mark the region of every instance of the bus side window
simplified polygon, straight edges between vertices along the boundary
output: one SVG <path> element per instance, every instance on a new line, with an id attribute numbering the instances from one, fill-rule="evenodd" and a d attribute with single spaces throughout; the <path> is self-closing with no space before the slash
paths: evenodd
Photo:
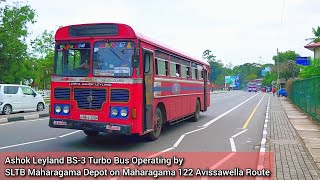
<path id="1" fill-rule="evenodd" d="M 176 77 L 176 64 L 172 62 L 170 62 L 170 76 L 172 77 Z"/>
<path id="2" fill-rule="evenodd" d="M 176 64 L 176 68 L 175 66 L 176 70 L 176 77 L 180 77 L 181 75 L 180 68 L 180 64 Z"/>
<path id="3" fill-rule="evenodd" d="M 162 76 L 167 76 L 168 74 L 168 62 L 163 60 L 157 59 L 156 62 L 156 74 Z"/>
<path id="4" fill-rule="evenodd" d="M 158 59 L 155 59 L 155 63 L 156 75 L 160 74 L 158 72 Z"/>
<path id="5" fill-rule="evenodd" d="M 150 54 L 148 53 L 146 53 L 144 54 L 145 58 L 144 56 L 145 62 L 145 68 L 144 72 L 147 73 L 150 71 Z"/>
<path id="6" fill-rule="evenodd" d="M 182 78 L 186 78 L 187 76 L 187 70 L 185 65 L 181 65 L 181 76 Z"/>
<path id="7" fill-rule="evenodd" d="M 198 74 L 199 80 L 203 80 L 203 73 L 202 75 L 203 71 L 203 70 L 198 69 Z"/>
<path id="8" fill-rule="evenodd" d="M 168 61 L 165 61 L 165 73 L 166 71 L 165 76 L 166 76 L 170 75 L 169 74 Z"/>
<path id="9" fill-rule="evenodd" d="M 192 79 L 196 79 L 196 69 L 194 68 L 192 68 Z"/>
<path id="10" fill-rule="evenodd" d="M 187 78 L 191 78 L 190 77 L 191 72 L 190 67 L 187 67 L 186 72 L 187 70 L 186 75 L 187 73 Z"/>

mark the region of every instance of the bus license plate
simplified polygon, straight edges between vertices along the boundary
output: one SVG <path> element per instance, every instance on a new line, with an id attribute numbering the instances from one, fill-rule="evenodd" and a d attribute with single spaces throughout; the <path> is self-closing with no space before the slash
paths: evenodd
<path id="1" fill-rule="evenodd" d="M 98 116 L 92 115 L 80 115 L 80 119 L 83 120 L 98 120 Z"/>

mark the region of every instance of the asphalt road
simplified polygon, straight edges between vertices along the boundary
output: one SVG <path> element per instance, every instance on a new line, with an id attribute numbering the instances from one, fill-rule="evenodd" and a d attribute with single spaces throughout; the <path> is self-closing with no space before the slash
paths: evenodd
<path id="1" fill-rule="evenodd" d="M 211 95 L 211 105 L 207 112 L 201 114 L 201 119 L 197 122 L 192 122 L 186 121 L 167 127 L 163 131 L 161 136 L 157 141 L 151 142 L 147 142 L 136 137 L 117 136 L 113 136 L 102 134 L 97 137 L 91 138 L 87 137 L 82 131 L 78 131 L 63 129 L 48 128 L 48 118 L 43 118 L 32 120 L 0 124 L 0 152 L 42 152 L 65 151 L 69 152 L 88 151 L 104 151 L 114 151 L 121 152 L 125 151 L 138 152 L 146 151 L 150 152 L 169 151 L 189 152 L 187 151 L 202 152 L 249 152 L 258 151 L 261 140 L 268 98 L 271 94 L 237 91 L 232 91 L 225 93 Z"/>

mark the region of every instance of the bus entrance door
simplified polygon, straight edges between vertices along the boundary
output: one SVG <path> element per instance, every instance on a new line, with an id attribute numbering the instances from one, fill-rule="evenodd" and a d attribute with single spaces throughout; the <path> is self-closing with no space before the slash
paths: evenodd
<path id="1" fill-rule="evenodd" d="M 153 112 L 153 105 L 152 107 L 153 101 L 153 95 L 154 97 L 153 88 L 153 56 L 153 52 L 147 50 L 143 50 L 144 78 L 144 82 L 143 80 L 144 86 L 144 109 L 145 109 L 144 113 L 143 128 L 144 132 L 152 129 L 153 127 L 153 115 L 152 110 Z"/>

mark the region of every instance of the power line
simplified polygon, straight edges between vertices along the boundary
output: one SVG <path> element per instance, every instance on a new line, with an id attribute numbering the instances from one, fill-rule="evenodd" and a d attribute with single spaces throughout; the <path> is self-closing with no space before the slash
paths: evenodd
<path id="1" fill-rule="evenodd" d="M 281 26 L 283 23 L 284 14 L 285 4 L 285 0 L 283 2 L 282 12 L 281 21 Z"/>

